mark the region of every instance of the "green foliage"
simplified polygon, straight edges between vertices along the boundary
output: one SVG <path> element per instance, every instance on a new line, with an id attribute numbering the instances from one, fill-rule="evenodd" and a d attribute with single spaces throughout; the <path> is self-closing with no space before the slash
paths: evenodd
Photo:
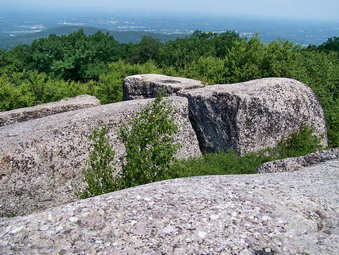
<path id="1" fill-rule="evenodd" d="M 75 82 L 68 82 L 57 79 L 53 79 L 45 74 L 35 71 L 31 72 L 12 73 L 0 76 L 0 111 L 4 111 L 19 108 L 60 100 L 64 98 L 88 93 L 89 89 L 86 85 Z"/>
<path id="2" fill-rule="evenodd" d="M 225 152 L 221 151 L 214 154 L 206 154 L 200 157 L 197 157 L 186 160 L 177 160 L 172 166 L 173 178 L 180 177 L 198 176 L 205 175 L 216 175 L 239 174 L 255 174 L 258 167 L 263 163 L 278 159 L 301 156 L 315 151 L 321 148 L 320 139 L 313 134 L 313 129 L 306 127 L 302 127 L 299 132 L 294 133 L 288 138 L 282 140 L 277 147 L 263 150 L 262 151 L 249 153 L 243 156 L 239 156 L 235 151 L 231 150 Z"/>
<path id="3" fill-rule="evenodd" d="M 163 71 L 157 67 L 152 61 L 147 62 L 143 64 L 129 64 L 123 61 L 118 61 L 108 65 L 108 73 L 100 75 L 99 79 L 96 83 L 96 90 L 93 94 L 104 104 L 122 101 L 122 97 L 123 93 L 122 87 L 123 79 L 128 76 L 137 74 L 146 73 L 160 73 Z"/>
<path id="4" fill-rule="evenodd" d="M 44 73 L 40 73 L 36 71 L 14 72 L 0 76 L 0 111 L 4 111 L 24 107 L 60 100 L 64 98 L 71 97 L 83 94 L 89 94 L 95 96 L 104 104 L 122 101 L 122 83 L 124 78 L 131 75 L 142 73 L 162 73 L 163 71 L 157 67 L 154 63 L 150 61 L 141 65 L 129 64 L 123 61 L 118 61 L 108 65 L 107 69 L 107 73 L 101 74 L 98 81 L 91 81 L 84 83 L 69 81 L 65 81 L 61 79 L 51 77 Z"/>
<path id="5" fill-rule="evenodd" d="M 317 96 L 324 110 L 328 133 L 329 147 L 339 147 L 339 72 L 339 60 L 338 53 L 334 52 L 326 53 L 310 51 L 302 51 L 299 56 L 298 62 L 298 66 L 292 69 L 294 70 L 292 77 L 303 82 L 311 87 Z"/>
<path id="6" fill-rule="evenodd" d="M 162 46 L 162 43 L 157 39 L 150 36 L 144 36 L 141 40 L 138 46 L 139 47 L 135 47 L 130 59 L 133 63 L 145 63 L 148 61 L 153 60 L 157 60 L 159 57 L 159 53 Z"/>
<path id="7" fill-rule="evenodd" d="M 154 101 L 149 104 L 134 118 L 126 125 L 122 126 L 119 131 L 119 137 L 125 146 L 126 150 L 126 154 L 124 158 L 121 177 L 125 187 L 131 187 L 156 181 L 171 178 L 170 167 L 175 157 L 179 145 L 174 143 L 174 137 L 178 130 L 178 124 L 176 124 L 175 117 L 173 113 L 173 108 L 163 96 L 159 95 Z"/>
<path id="8" fill-rule="evenodd" d="M 339 37 L 335 37 L 337 36 L 330 38 L 326 41 L 328 42 L 322 43 L 319 47 L 318 45 L 318 50 L 322 51 L 327 52 L 333 51 L 338 53 L 339 55 Z"/>
<path id="9" fill-rule="evenodd" d="M 5 76 L 1 76 L 0 79 L 0 111 L 4 111 L 23 107 L 31 106 L 35 104 L 35 96 L 33 92 L 27 87 L 27 84 L 21 84 L 20 86 L 16 86 L 15 82 L 12 81 L 11 77 Z M 13 76 L 17 76 L 14 73 Z"/>
<path id="10" fill-rule="evenodd" d="M 70 79 L 76 81 L 86 81 L 89 79 L 97 79 L 101 72 L 95 66 L 100 66 L 102 67 L 109 62 L 119 60 L 118 51 L 118 43 L 112 36 L 99 32 L 87 36 L 82 29 L 78 31 L 69 35 L 58 36 L 54 34 L 51 35 L 47 38 L 42 38 L 35 41 L 29 46 L 27 46 L 27 53 L 21 60 L 25 68 L 29 68 L 31 70 L 37 70 L 53 76 L 62 78 L 66 80 Z M 100 70 L 105 72 L 105 69 Z M 14 51 L 18 46 L 13 49 Z"/>
<path id="11" fill-rule="evenodd" d="M 79 198 L 83 199 L 103 194 L 117 190 L 119 186 L 118 180 L 113 174 L 114 166 L 113 162 L 115 154 L 110 145 L 107 137 L 108 131 L 107 127 L 100 127 L 102 128 L 95 129 L 91 135 L 90 139 L 93 143 L 94 149 L 90 154 L 87 163 L 87 169 L 83 171 L 84 176 L 87 184 L 87 188 L 83 191 L 77 194 Z"/>
<path id="12" fill-rule="evenodd" d="M 160 50 L 158 62 L 161 67 L 166 67 L 170 66 L 174 67 L 178 71 L 184 69 L 195 61 L 202 57 L 215 57 L 222 58 L 226 55 L 228 50 L 232 47 L 235 42 L 239 40 L 243 40 L 237 33 L 228 31 L 228 32 L 219 34 L 211 32 L 207 33 L 199 31 L 195 31 L 191 36 L 184 38 L 180 38 L 174 41 L 167 42 Z"/>
<path id="13" fill-rule="evenodd" d="M 262 152 L 254 153 L 250 153 L 243 156 L 239 156 L 234 150 L 230 150 L 225 152 L 223 151 L 213 154 L 206 154 L 200 157 L 191 158 L 187 160 L 177 160 L 172 166 L 175 177 L 185 177 L 207 175 L 218 175 L 241 174 L 252 174 L 256 173 L 257 167 L 264 163 L 273 160 L 272 156 L 266 154 Z"/>
<path id="14" fill-rule="evenodd" d="M 107 135 L 108 131 L 106 126 L 94 130 L 90 138 L 93 143 L 94 148 L 89 157 L 87 164 L 88 168 L 83 172 L 87 186 L 85 190 L 77 194 L 79 198 L 86 198 L 126 188 L 174 177 L 171 168 L 172 162 L 174 161 L 176 152 L 179 147 L 179 145 L 172 142 L 179 128 L 175 121 L 175 117 L 173 114 L 173 108 L 160 94 L 154 101 L 150 103 L 143 109 L 129 123 L 122 126 L 119 130 L 119 137 L 125 146 L 126 152 L 122 160 L 123 163 L 121 173 L 114 175 L 114 166 L 113 162 L 115 154 L 108 141 Z"/>
<path id="15" fill-rule="evenodd" d="M 277 157 L 281 158 L 296 157 L 305 155 L 316 151 L 322 148 L 320 142 L 320 138 L 314 135 L 314 129 L 306 126 L 303 126 L 297 133 L 293 133 L 289 138 L 282 140 L 274 150 L 274 153 L 277 153 Z"/>

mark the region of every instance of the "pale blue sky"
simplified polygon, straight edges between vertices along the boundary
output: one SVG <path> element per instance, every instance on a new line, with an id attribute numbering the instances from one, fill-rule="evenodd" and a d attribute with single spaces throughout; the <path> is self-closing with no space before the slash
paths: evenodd
<path id="1" fill-rule="evenodd" d="M 212 14 L 239 15 L 247 15 L 265 17 L 269 17 L 293 19 L 326 20 L 339 21 L 339 0 L 51 0 L 0 0 L 2 8 L 20 6 L 43 7 L 52 8 L 61 7 L 74 8 L 89 9 L 110 10 L 125 9 L 152 10 L 186 13 L 201 13 Z"/>

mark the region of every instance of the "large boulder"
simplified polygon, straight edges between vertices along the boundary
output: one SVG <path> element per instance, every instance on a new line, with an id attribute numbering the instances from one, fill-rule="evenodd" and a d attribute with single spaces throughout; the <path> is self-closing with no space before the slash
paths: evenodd
<path id="1" fill-rule="evenodd" d="M 196 131 L 202 153 L 210 153 L 222 150 L 233 149 L 242 154 L 276 146 L 281 139 L 288 137 L 291 133 L 296 132 L 304 125 L 314 128 L 314 134 L 320 137 L 323 146 L 327 146 L 327 134 L 323 110 L 312 90 L 304 84 L 296 80 L 284 78 L 266 78 L 237 84 L 208 86 L 204 88 L 182 91 L 179 94 L 188 98 L 189 102 L 189 114 L 193 127 Z"/>
<path id="2" fill-rule="evenodd" d="M 339 231 L 338 221 L 339 217 L 338 203 L 339 183 L 339 161 L 335 160 L 301 169 L 300 171 L 271 174 L 220 176 L 211 176 L 177 179 L 154 183 L 107 194 L 61 206 L 27 216 L 0 220 L 0 254 L 123 254 L 226 254 L 252 255 L 257 254 L 321 254 L 338 255 Z"/>
<path id="3" fill-rule="evenodd" d="M 82 170 L 88 157 L 91 148 L 91 144 L 88 138 L 94 128 L 104 124 L 108 126 L 109 130 L 110 141 L 115 151 L 117 161 L 124 152 L 124 147 L 118 139 L 116 133 L 118 128 L 129 120 L 147 104 L 154 99 L 144 99 L 99 106 L 63 113 L 2 127 L 0 129 L 0 187 L 0 217 L 6 215 L 22 215 L 71 201 L 76 198 L 75 193 L 84 186 L 82 175 Z M 178 121 L 181 127 L 176 139 L 182 146 L 178 153 L 178 157 L 185 158 L 200 155 L 200 152 L 197 139 L 188 118 L 187 99 L 179 97 L 171 97 L 170 102 L 175 105 L 175 111 L 178 117 Z"/>
<path id="4" fill-rule="evenodd" d="M 125 78 L 123 84 L 123 100 L 129 100 L 145 98 L 154 98 L 160 90 L 165 91 L 169 95 L 176 95 L 176 92 L 189 89 L 205 87 L 204 86 L 201 81 L 194 80 L 185 78 L 175 77 L 168 76 L 156 74 L 144 74 L 140 75 L 136 75 L 130 76 Z"/>
<path id="5" fill-rule="evenodd" d="M 76 96 L 78 97 L 68 98 L 57 102 L 53 102 L 30 107 L 22 108 L 4 112 L 0 112 L 0 127 L 3 126 L 15 123 L 43 117 L 46 116 L 64 112 L 71 111 L 79 109 L 87 108 L 100 105 L 100 101 L 96 98 L 92 96 L 86 95 Z"/>

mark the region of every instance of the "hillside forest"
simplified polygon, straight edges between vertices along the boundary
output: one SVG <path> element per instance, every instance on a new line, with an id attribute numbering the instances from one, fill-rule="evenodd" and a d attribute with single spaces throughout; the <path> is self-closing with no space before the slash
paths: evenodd
<path id="1" fill-rule="evenodd" d="M 89 94 L 95 96 L 104 104 L 122 101 L 122 81 L 126 76 L 144 73 L 156 73 L 190 78 L 200 80 L 207 84 L 226 84 L 240 82 L 267 77 L 287 77 L 296 79 L 310 86 L 317 95 L 324 110 L 327 123 L 329 143 L 330 147 L 339 147 L 339 56 L 339 37 L 332 37 L 319 46 L 310 46 L 305 48 L 284 40 L 274 41 L 270 43 L 263 43 L 258 35 L 247 39 L 232 31 L 217 34 L 195 31 L 192 35 L 163 43 L 153 37 L 145 36 L 137 43 L 120 43 L 110 35 L 99 32 L 87 36 L 82 29 L 69 35 L 58 36 L 54 34 L 46 38 L 37 39 L 30 45 L 18 45 L 8 51 L 0 50 L 0 112 L 18 108 L 36 105 L 82 94 Z"/>

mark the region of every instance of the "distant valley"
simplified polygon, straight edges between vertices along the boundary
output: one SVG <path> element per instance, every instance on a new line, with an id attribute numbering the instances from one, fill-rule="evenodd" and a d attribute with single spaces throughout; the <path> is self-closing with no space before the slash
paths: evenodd
<path id="1" fill-rule="evenodd" d="M 331 37 L 339 35 L 339 23 L 322 23 L 310 21 L 292 21 L 244 17 L 202 16 L 178 15 L 167 13 L 125 12 L 101 12 L 85 13 L 35 12 L 31 11 L 23 12 L 16 11 L 6 12 L 0 10 L 0 49 L 9 49 L 14 46 L 20 44 L 29 44 L 36 39 L 46 37 L 50 34 L 56 34 L 58 35 L 69 34 L 80 29 L 84 30 L 86 34 L 91 34 L 101 30 L 102 32 L 111 34 L 115 39 L 122 43 L 133 42 L 139 42 L 143 35 L 149 35 L 155 37 L 164 42 L 191 34 L 196 30 L 219 33 L 227 31 L 235 31 L 245 37 L 251 37 L 257 32 L 264 42 L 268 42 L 281 39 L 288 40 L 304 46 L 321 44 Z"/>
<path id="2" fill-rule="evenodd" d="M 13 47 L 20 44 L 22 45 L 26 44 L 27 45 L 31 44 L 34 40 L 47 37 L 51 34 L 62 35 L 67 35 L 72 33 L 81 29 L 84 30 L 85 34 L 93 34 L 99 31 L 112 35 L 115 39 L 121 43 L 130 43 L 128 42 L 136 43 L 140 41 L 143 36 L 151 36 L 158 39 L 162 42 L 166 42 L 172 40 L 174 40 L 178 38 L 187 36 L 189 34 L 166 34 L 156 33 L 141 31 L 124 31 L 110 30 L 92 27 L 82 26 L 78 26 L 71 25 L 67 26 L 63 26 L 49 29 L 37 32 L 27 33 L 20 34 L 16 36 L 6 37 L 0 37 L 0 49 L 10 50 Z"/>

